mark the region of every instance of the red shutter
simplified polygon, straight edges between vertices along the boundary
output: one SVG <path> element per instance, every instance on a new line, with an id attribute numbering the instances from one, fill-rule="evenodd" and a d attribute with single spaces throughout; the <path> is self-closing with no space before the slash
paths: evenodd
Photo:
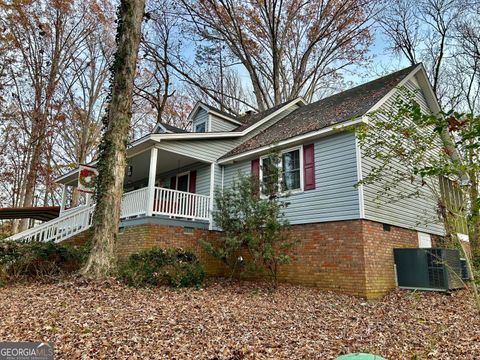
<path id="1" fill-rule="evenodd" d="M 254 179 L 254 183 L 257 189 L 256 195 L 258 195 L 260 188 L 260 178 L 259 180 L 260 174 L 260 161 L 258 158 L 251 161 L 251 175 Z"/>
<path id="2" fill-rule="evenodd" d="M 170 185 L 170 189 L 176 189 L 176 176 L 172 176 L 174 177 L 171 177 Z"/>
<path id="3" fill-rule="evenodd" d="M 196 175 L 197 175 L 195 170 L 194 170 L 190 172 L 189 187 L 189 192 L 191 193 L 195 193 L 196 191 Z"/>
<path id="4" fill-rule="evenodd" d="M 314 144 L 307 144 L 309 145 L 304 145 L 303 149 L 304 153 L 303 159 L 304 163 L 304 190 L 310 190 L 315 189 L 315 172 L 314 149 Z"/>
<path id="5" fill-rule="evenodd" d="M 251 161 L 251 175 L 257 178 L 258 180 L 260 173 L 259 174 L 260 167 L 260 163 L 259 159 L 255 159 Z"/>

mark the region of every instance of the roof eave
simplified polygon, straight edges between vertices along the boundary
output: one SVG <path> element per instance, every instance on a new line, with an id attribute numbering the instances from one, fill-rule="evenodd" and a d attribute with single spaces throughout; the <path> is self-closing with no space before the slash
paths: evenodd
<path id="1" fill-rule="evenodd" d="M 234 119 L 223 114 L 217 112 L 211 109 L 208 109 L 207 112 L 209 112 L 211 114 L 221 118 L 232 123 L 241 126 L 239 125 L 243 125 L 244 124 Z"/>
<path id="2" fill-rule="evenodd" d="M 362 124 L 369 123 L 365 116 L 361 116 L 361 117 L 337 124 L 304 134 L 261 147 L 230 156 L 223 159 L 219 159 L 218 164 L 229 164 L 252 157 L 254 155 L 259 155 L 270 151 L 276 148 L 303 142 L 329 135 L 338 131 L 345 131 L 349 127 L 354 127 Z"/>
<path id="3" fill-rule="evenodd" d="M 240 122 L 234 119 L 234 118 L 218 112 L 210 108 L 204 104 L 200 101 L 198 101 L 188 116 L 187 120 L 191 121 L 192 119 L 200 109 L 204 109 L 207 113 L 212 114 L 223 119 L 224 119 L 237 125 L 242 125 L 244 124 Z"/>

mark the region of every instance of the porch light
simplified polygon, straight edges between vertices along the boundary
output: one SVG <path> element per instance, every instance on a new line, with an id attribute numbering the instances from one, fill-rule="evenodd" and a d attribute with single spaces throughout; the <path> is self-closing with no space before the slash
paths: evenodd
<path id="1" fill-rule="evenodd" d="M 132 176 L 133 172 L 133 166 L 131 165 L 129 165 L 127 171 L 127 176 L 130 177 Z"/>

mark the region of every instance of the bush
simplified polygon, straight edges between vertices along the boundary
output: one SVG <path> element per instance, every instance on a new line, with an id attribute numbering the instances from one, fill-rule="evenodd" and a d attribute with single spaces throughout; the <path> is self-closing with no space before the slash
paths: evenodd
<path id="1" fill-rule="evenodd" d="M 202 285 L 205 275 L 205 273 L 201 265 L 197 261 L 193 263 L 178 262 L 173 265 L 171 270 L 164 271 L 164 273 L 169 285 L 173 287 L 199 287 Z"/>
<path id="2" fill-rule="evenodd" d="M 289 236 L 289 225 L 284 213 L 288 204 L 286 200 L 288 193 L 280 193 L 279 181 L 281 174 L 278 166 L 280 159 L 277 153 L 272 153 L 269 158 L 268 167 L 262 170 L 269 174 L 270 182 L 260 184 L 259 179 L 253 176 L 247 177 L 240 174 L 231 188 L 216 192 L 215 199 L 215 210 L 213 214 L 214 223 L 223 230 L 217 240 L 211 241 L 205 238 L 199 240 L 200 244 L 207 253 L 222 261 L 229 269 L 231 276 L 241 271 L 252 271 L 261 272 L 266 271 L 275 287 L 277 283 L 279 269 L 282 265 L 291 262 L 290 252 L 297 242 Z M 260 187 L 264 195 L 259 194 Z"/>
<path id="3" fill-rule="evenodd" d="M 128 259 L 119 266 L 118 273 L 119 280 L 130 286 L 139 287 L 149 286 L 168 285 L 175 287 L 201 286 L 205 276 L 205 273 L 202 268 L 196 257 L 193 253 L 180 249 L 166 249 L 154 248 L 130 255 Z"/>
<path id="4" fill-rule="evenodd" d="M 14 282 L 26 280 L 47 280 L 75 272 L 79 270 L 88 256 L 89 247 L 85 246 L 77 247 L 69 245 L 64 245 L 51 242 L 24 242 L 0 241 L 0 283 L 4 284 Z"/>

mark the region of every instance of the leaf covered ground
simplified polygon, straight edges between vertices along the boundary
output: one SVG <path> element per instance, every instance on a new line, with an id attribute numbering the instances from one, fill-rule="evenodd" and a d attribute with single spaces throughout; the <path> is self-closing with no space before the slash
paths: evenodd
<path id="1" fill-rule="evenodd" d="M 450 295 L 422 292 L 396 291 L 380 300 L 368 303 L 360 299 L 292 285 L 282 285 L 272 293 L 265 285 L 249 282 L 229 282 L 222 280 L 211 280 L 203 290 L 166 288 L 140 289 L 126 287 L 114 281 L 92 282 L 77 279 L 54 284 L 37 284 L 0 287 L 0 340 L 46 341 L 54 343 L 56 359 L 264 359 L 331 359 L 348 352 L 368 352 L 377 354 L 389 359 L 480 359 L 480 321 L 467 290 L 458 291 Z"/>

